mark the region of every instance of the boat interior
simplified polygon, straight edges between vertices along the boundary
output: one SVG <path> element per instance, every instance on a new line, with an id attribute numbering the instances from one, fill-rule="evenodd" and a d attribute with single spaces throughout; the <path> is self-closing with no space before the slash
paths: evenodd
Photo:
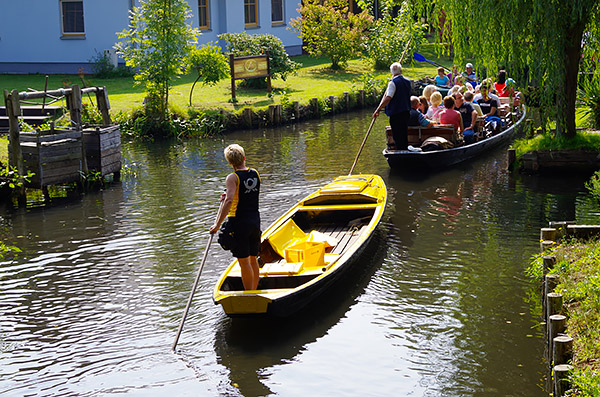
<path id="1" fill-rule="evenodd" d="M 369 222 L 374 217 L 376 206 L 372 204 L 366 208 L 347 209 L 342 206 L 334 206 L 332 210 L 323 209 L 323 205 L 313 209 L 308 206 L 301 206 L 295 213 L 270 234 L 263 237 L 259 257 L 260 273 L 259 290 L 275 290 L 297 288 L 331 269 L 344 251 L 349 248 L 368 227 Z M 243 291 L 240 268 L 236 265 L 230 272 L 220 288 L 221 291 Z"/>

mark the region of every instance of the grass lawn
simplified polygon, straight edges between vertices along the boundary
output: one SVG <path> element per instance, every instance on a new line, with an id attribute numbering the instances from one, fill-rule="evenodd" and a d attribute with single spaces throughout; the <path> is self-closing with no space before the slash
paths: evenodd
<path id="1" fill-rule="evenodd" d="M 346 70 L 336 71 L 329 69 L 330 61 L 325 58 L 315 58 L 304 55 L 292 58 L 303 65 L 294 75 L 288 76 L 287 80 L 273 79 L 274 94 L 272 98 L 268 97 L 266 90 L 236 88 L 237 103 L 231 103 L 231 84 L 229 79 L 223 80 L 213 87 L 197 84 L 193 94 L 192 103 L 195 108 L 235 110 L 248 106 L 259 108 L 280 102 L 284 90 L 287 94 L 290 102 L 309 103 L 310 97 L 325 98 L 332 95 L 338 96 L 345 92 L 363 88 L 363 76 L 369 73 L 375 78 L 385 80 L 389 79 L 389 71 L 373 71 L 371 67 L 365 60 L 359 59 L 350 61 Z M 85 76 L 85 85 L 90 86 L 107 86 L 112 112 L 128 112 L 141 106 L 145 95 L 142 85 L 134 85 L 133 78 L 98 79 L 90 76 Z M 0 89 L 25 91 L 30 88 L 43 91 L 45 82 L 45 75 L 0 75 Z M 170 103 L 173 108 L 182 110 L 188 107 L 190 90 L 197 75 L 190 74 L 183 76 L 175 82 L 170 93 Z M 426 75 L 435 76 L 435 66 L 428 63 L 420 63 L 406 64 L 404 73 L 408 78 L 417 79 Z M 78 75 L 49 75 L 48 89 L 57 89 L 73 84 L 83 85 L 81 79 Z M 451 63 L 448 59 L 431 58 L 431 50 L 422 52 L 427 57 L 450 67 Z"/>

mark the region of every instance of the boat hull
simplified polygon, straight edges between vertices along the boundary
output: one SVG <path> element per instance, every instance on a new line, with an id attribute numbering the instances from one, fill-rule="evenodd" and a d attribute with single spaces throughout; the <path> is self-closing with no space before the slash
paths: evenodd
<path id="1" fill-rule="evenodd" d="M 500 133 L 472 144 L 448 149 L 424 152 L 401 151 L 384 149 L 383 153 L 389 165 L 393 169 L 408 169 L 441 170 L 447 167 L 455 165 L 474 158 L 496 147 L 506 143 L 512 140 L 517 131 L 521 130 L 526 114 L 524 111 L 517 122 Z"/>

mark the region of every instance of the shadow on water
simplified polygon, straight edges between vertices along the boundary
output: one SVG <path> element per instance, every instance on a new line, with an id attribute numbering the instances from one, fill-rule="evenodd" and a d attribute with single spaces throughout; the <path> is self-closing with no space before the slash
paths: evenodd
<path id="1" fill-rule="evenodd" d="M 273 393 L 263 381 L 269 379 L 268 374 L 262 374 L 267 370 L 271 371 L 278 365 L 289 363 L 310 344 L 321 338 L 343 318 L 364 292 L 373 275 L 383 262 L 388 248 L 385 242 L 386 225 L 380 225 L 359 260 L 327 291 L 307 307 L 289 318 L 258 317 L 252 318 L 228 318 L 220 323 L 216 332 L 215 345 L 218 361 L 228 369 L 231 385 L 237 388 L 242 396 L 265 396 Z"/>

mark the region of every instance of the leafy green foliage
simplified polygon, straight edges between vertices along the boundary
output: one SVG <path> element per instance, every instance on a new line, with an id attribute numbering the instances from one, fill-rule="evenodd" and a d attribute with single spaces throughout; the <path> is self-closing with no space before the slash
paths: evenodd
<path id="1" fill-rule="evenodd" d="M 184 0 L 142 0 L 139 7 L 135 7 L 131 15 L 129 28 L 116 34 L 122 41 L 116 44 L 116 48 L 126 61 L 126 65 L 132 67 L 137 71 L 135 77 L 136 82 L 144 84 L 148 97 L 146 102 L 147 112 L 152 121 L 151 126 L 160 128 L 167 117 L 169 89 L 175 79 L 185 72 L 186 66 L 186 58 L 193 48 L 198 34 L 197 30 L 193 28 L 185 21 L 192 17 L 188 3 Z"/>
<path id="2" fill-rule="evenodd" d="M 545 135 L 541 134 L 536 136 L 531 139 L 519 139 L 514 141 L 512 145 L 516 152 L 517 158 L 519 158 L 525 153 L 540 150 L 578 149 L 583 150 L 600 151 L 600 134 L 583 131 L 577 133 L 574 138 L 568 138 L 561 136 L 555 136 L 548 134 Z"/>
<path id="3" fill-rule="evenodd" d="M 594 75 L 592 78 L 584 79 L 581 85 L 582 87 L 579 91 L 579 95 L 580 106 L 583 107 L 583 112 L 586 117 L 588 122 L 593 128 L 600 129 L 600 76 Z"/>
<path id="4" fill-rule="evenodd" d="M 360 55 L 365 48 L 368 35 L 368 30 L 371 26 L 373 19 L 366 10 L 358 14 L 351 13 L 348 9 L 348 2 L 344 0 L 305 0 L 299 10 L 301 16 L 290 21 L 291 26 L 301 34 L 305 48 L 310 55 L 317 56 L 324 55 L 331 59 L 333 69 L 339 69 L 344 68 L 349 60 Z"/>
<path id="5" fill-rule="evenodd" d="M 229 66 L 227 58 L 221 51 L 220 47 L 211 42 L 203 45 L 199 49 L 194 47 L 188 57 L 189 67 L 197 72 L 198 76 L 194 82 L 190 91 L 189 101 L 189 105 L 192 106 L 192 96 L 195 84 L 199 81 L 202 81 L 203 85 L 213 86 L 221 80 L 229 76 Z"/>
<path id="6" fill-rule="evenodd" d="M 393 18 L 390 7 L 384 8 L 382 17 L 375 21 L 371 29 L 367 46 L 367 53 L 369 58 L 373 60 L 375 70 L 386 70 L 394 62 L 404 62 L 406 55 L 413 52 L 416 47 L 424 41 L 423 32 L 423 25 L 414 22 L 412 13 L 409 12 L 408 3 L 404 3 L 397 16 Z M 404 60 L 400 58 L 404 55 Z"/>
<path id="7" fill-rule="evenodd" d="M 29 182 L 31 177 L 35 175 L 32 171 L 27 171 L 27 174 L 23 176 L 23 180 L 21 177 L 16 167 L 2 165 L 0 168 L 0 189 L 7 187 L 11 189 L 22 187 L 24 182 Z"/>
<path id="8" fill-rule="evenodd" d="M 600 171 L 597 171 L 585 185 L 591 195 L 595 198 L 600 201 Z"/>
<path id="9" fill-rule="evenodd" d="M 301 65 L 291 60 L 288 55 L 280 39 L 275 36 L 270 34 L 250 35 L 244 32 L 242 33 L 226 33 L 219 35 L 219 38 L 225 40 L 227 51 L 236 57 L 258 55 L 269 53 L 269 57 L 270 69 L 272 78 L 280 78 L 285 81 L 289 74 L 294 73 Z M 266 87 L 266 78 L 257 78 L 255 79 L 249 79 L 250 83 L 249 86 L 257 88 L 262 88 Z"/>

